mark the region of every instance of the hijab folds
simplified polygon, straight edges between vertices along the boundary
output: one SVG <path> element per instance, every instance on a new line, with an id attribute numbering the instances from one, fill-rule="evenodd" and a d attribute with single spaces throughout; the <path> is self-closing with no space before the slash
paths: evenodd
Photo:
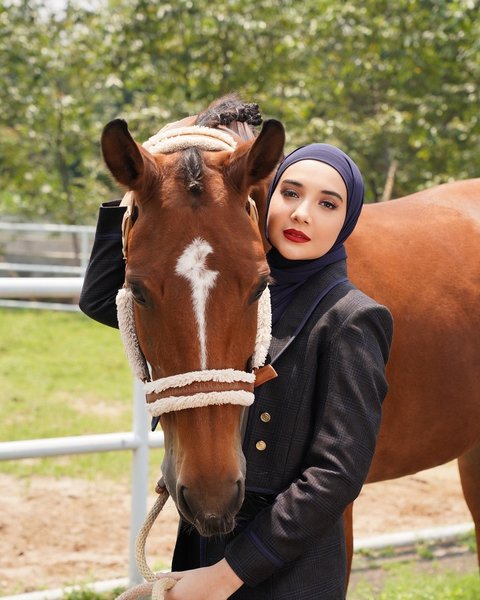
<path id="1" fill-rule="evenodd" d="M 303 160 L 314 160 L 328 164 L 338 172 L 346 185 L 347 193 L 347 210 L 344 224 L 335 242 L 328 252 L 316 259 L 306 260 L 291 260 L 284 257 L 273 246 L 268 253 L 267 258 L 274 282 L 270 287 L 272 303 L 272 320 L 274 324 L 279 320 L 298 289 L 307 279 L 321 271 L 324 267 L 335 262 L 346 259 L 345 241 L 353 231 L 361 212 L 364 198 L 364 186 L 362 176 L 355 162 L 344 152 L 332 145 L 316 143 L 298 148 L 288 155 L 280 165 L 270 186 L 267 198 L 267 217 L 271 198 L 285 170 L 293 164 Z"/>

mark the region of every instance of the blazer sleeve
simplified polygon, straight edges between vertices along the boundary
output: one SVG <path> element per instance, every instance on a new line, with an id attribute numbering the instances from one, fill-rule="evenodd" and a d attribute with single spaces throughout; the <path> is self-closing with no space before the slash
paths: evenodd
<path id="1" fill-rule="evenodd" d="M 277 569 L 301 556 L 304 550 L 321 538 L 324 533 L 338 521 L 345 509 L 358 495 L 366 478 L 373 456 L 381 418 L 381 405 L 387 392 L 385 369 L 388 358 L 393 329 L 392 317 L 388 309 L 378 304 L 358 308 L 348 316 L 333 336 L 328 350 L 317 373 L 316 389 L 317 407 L 324 407 L 317 411 L 312 441 L 304 463 L 304 470 L 288 488 L 278 495 L 273 504 L 260 512 L 247 528 L 228 544 L 225 554 L 226 560 L 241 579 L 248 585 L 254 587 L 273 574 Z"/>
<path id="2" fill-rule="evenodd" d="M 120 200 L 105 203 L 100 207 L 93 247 L 85 275 L 79 302 L 79 307 L 86 315 L 99 322 L 109 326 L 118 328 L 116 305 L 116 297 L 118 290 L 123 286 L 125 275 L 125 264 L 122 252 L 122 239 L 121 226 L 126 207 L 119 207 Z"/>

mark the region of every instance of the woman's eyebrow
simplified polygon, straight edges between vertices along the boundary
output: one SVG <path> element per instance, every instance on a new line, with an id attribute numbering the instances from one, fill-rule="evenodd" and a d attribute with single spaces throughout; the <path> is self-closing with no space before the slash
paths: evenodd
<path id="1" fill-rule="evenodd" d="M 322 193 L 336 197 L 343 202 L 343 199 L 341 195 L 334 191 L 326 190 L 322 190 Z"/>
<path id="2" fill-rule="evenodd" d="M 304 185 L 302 183 L 295 180 L 288 179 L 284 179 L 282 183 L 284 183 L 297 186 L 298 187 L 304 187 Z"/>

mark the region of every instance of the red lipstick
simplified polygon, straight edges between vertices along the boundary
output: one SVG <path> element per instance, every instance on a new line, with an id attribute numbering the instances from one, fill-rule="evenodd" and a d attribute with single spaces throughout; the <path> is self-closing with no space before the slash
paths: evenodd
<path id="1" fill-rule="evenodd" d="M 287 229 L 283 231 L 283 233 L 284 237 L 290 241 L 291 241 L 295 243 L 305 243 L 311 240 L 310 239 L 305 233 L 295 229 Z"/>

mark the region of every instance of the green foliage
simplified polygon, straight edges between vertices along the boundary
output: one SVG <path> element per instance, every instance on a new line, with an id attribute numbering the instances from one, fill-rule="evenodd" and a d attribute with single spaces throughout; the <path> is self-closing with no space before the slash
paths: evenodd
<path id="1" fill-rule="evenodd" d="M 302 143 L 319 140 L 340 144 L 359 162 L 367 183 L 369 201 L 381 197 L 389 169 L 398 164 L 393 195 L 402 195 L 435 183 L 479 175 L 480 126 L 478 114 L 480 69 L 480 25 L 478 0 L 399 0 L 394 3 L 383 0 L 342 1 L 338 0 L 207 0 L 164 2 L 153 0 L 99 0 L 96 10 L 89 10 L 82 1 L 69 0 L 66 11 L 51 14 L 46 0 L 26 1 L 0 1 L 0 185 L 0 211 L 22 217 L 69 222 L 93 221 L 98 204 L 115 192 L 100 158 L 99 139 L 103 125 L 116 116 L 125 116 L 137 140 L 144 140 L 166 123 L 203 109 L 218 96 L 236 89 L 246 100 L 259 102 L 264 115 L 283 119 L 288 131 L 288 150 Z"/>

